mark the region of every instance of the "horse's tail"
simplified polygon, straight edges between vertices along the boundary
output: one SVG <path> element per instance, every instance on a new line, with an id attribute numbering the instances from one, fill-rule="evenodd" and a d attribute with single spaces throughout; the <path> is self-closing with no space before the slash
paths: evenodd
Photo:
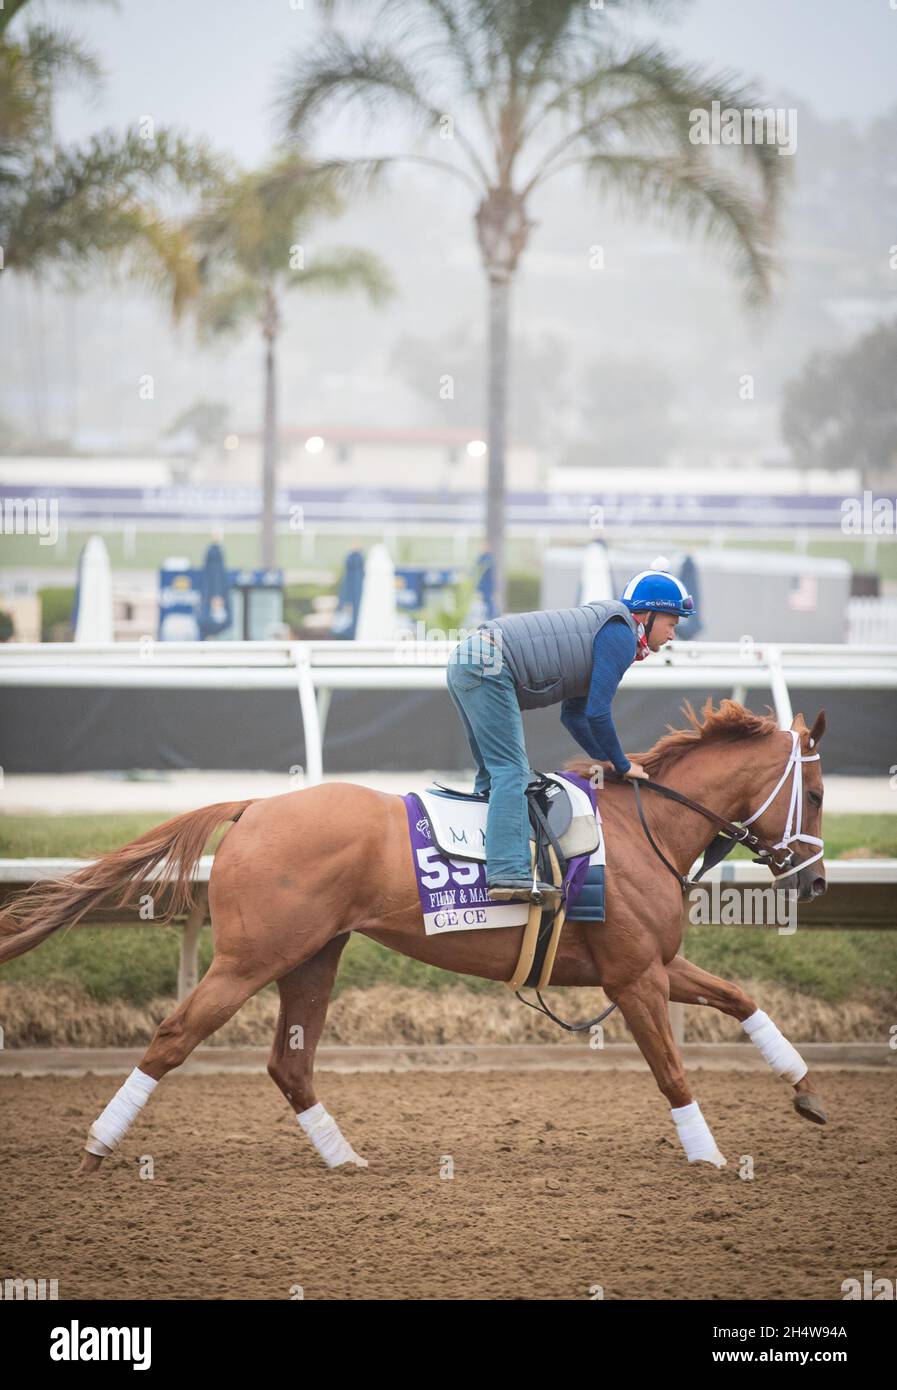
<path id="1" fill-rule="evenodd" d="M 34 948 L 64 925 L 74 926 L 90 909 L 123 906 L 145 892 L 164 900 L 164 912 L 152 919 L 162 924 L 192 909 L 197 891 L 192 874 L 213 829 L 226 822 L 237 820 L 252 800 L 215 804 L 174 817 L 115 851 L 108 852 L 64 879 L 40 882 L 18 896 L 0 916 L 0 964 Z"/>

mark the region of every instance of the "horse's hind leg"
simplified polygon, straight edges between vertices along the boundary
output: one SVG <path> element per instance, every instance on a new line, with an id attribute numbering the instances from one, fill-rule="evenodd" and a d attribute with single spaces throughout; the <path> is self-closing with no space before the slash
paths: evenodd
<path id="1" fill-rule="evenodd" d="M 341 1133 L 336 1123 L 316 1097 L 313 1077 L 315 1053 L 325 1022 L 327 1009 L 341 954 L 348 939 L 348 934 L 332 939 L 311 958 L 279 979 L 280 1010 L 276 1032 L 268 1064 L 268 1072 L 295 1112 L 299 1123 L 329 1167 L 338 1167 L 345 1164 L 366 1168 L 367 1162 L 357 1154 Z"/>
<path id="2" fill-rule="evenodd" d="M 827 1116 L 804 1061 L 771 1020 L 738 985 L 715 976 L 677 955 L 667 966 L 671 1001 L 709 1006 L 737 1019 L 773 1069 L 792 1084 L 795 1091 L 794 1105 L 799 1115 L 820 1124 L 826 1123 Z"/>
<path id="3" fill-rule="evenodd" d="M 95 1171 L 122 1139 L 157 1083 L 165 1074 L 183 1063 L 195 1047 L 229 1020 L 247 1000 L 273 978 L 272 967 L 264 965 L 240 966 L 226 958 L 216 957 L 198 985 L 170 1016 L 161 1023 L 141 1061 L 91 1128 L 79 1174 Z"/>
<path id="4" fill-rule="evenodd" d="M 618 1005 L 629 1029 L 651 1069 L 659 1088 L 670 1104 L 672 1117 L 689 1162 L 709 1162 L 720 1168 L 726 1163 L 689 1088 L 680 1054 L 673 1035 L 669 1017 L 669 987 L 666 970 L 658 959 L 634 981 L 618 988 L 605 984 L 605 992 Z"/>

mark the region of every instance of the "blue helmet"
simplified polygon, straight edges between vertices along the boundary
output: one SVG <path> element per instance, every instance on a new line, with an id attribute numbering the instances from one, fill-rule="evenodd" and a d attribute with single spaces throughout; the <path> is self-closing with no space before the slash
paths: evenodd
<path id="1" fill-rule="evenodd" d="M 674 614 L 684 617 L 696 616 L 694 601 L 678 578 L 662 570 L 648 569 L 634 576 L 625 587 L 620 599 L 632 613 L 643 611 Z"/>

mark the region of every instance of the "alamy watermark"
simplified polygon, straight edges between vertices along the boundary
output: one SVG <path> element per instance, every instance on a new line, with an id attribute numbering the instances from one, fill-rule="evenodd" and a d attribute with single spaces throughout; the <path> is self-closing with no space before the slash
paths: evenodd
<path id="1" fill-rule="evenodd" d="M 722 107 L 720 102 L 716 100 L 710 103 L 710 108 L 693 108 L 689 114 L 689 140 L 694 145 L 776 145 L 780 155 L 794 155 L 797 144 L 797 112 L 795 108 Z"/>
<path id="2" fill-rule="evenodd" d="M 429 625 L 419 619 L 411 629 L 404 629 L 396 633 L 396 662 L 401 665 L 426 665 L 438 663 L 441 659 L 438 647 L 446 643 L 454 643 L 456 648 L 452 659 L 457 666 L 482 665 L 485 672 L 498 673 L 502 670 L 502 638 L 500 629 L 459 628 L 443 629 Z"/>
<path id="3" fill-rule="evenodd" d="M 795 889 L 780 889 L 773 886 L 758 888 L 743 887 L 715 881 L 706 885 L 696 885 L 689 891 L 688 921 L 693 925 L 745 925 L 776 926 L 779 935 L 792 935 L 797 929 L 797 908 L 798 894 Z"/>
<path id="4" fill-rule="evenodd" d="M 854 497 L 844 498 L 841 503 L 841 532 L 846 535 L 894 535 L 897 530 L 897 501 L 884 496 L 874 497 L 870 490 L 865 490 L 860 498 Z"/>
<path id="5" fill-rule="evenodd" d="M 57 498 L 12 497 L 8 496 L 0 499 L 0 533 L 7 535 L 38 535 L 40 545 L 55 545 L 59 537 L 59 504 Z"/>
<path id="6" fill-rule="evenodd" d="M 59 1300 L 58 1280 L 54 1278 L 50 1279 L 43 1277 L 37 1279 L 30 1277 L 8 1277 L 0 1281 L 0 1298 L 5 1301 L 30 1301 Z"/>
<path id="7" fill-rule="evenodd" d="M 858 1277 L 850 1277 L 843 1280 L 840 1287 L 844 1300 L 895 1301 L 895 1280 L 889 1277 L 875 1277 L 871 1270 L 863 1270 L 862 1282 Z"/>

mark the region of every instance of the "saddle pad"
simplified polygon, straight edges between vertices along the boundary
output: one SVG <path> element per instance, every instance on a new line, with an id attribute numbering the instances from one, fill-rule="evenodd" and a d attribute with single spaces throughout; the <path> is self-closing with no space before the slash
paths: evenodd
<path id="1" fill-rule="evenodd" d="M 445 854 L 435 841 L 431 823 L 419 794 L 411 793 L 403 797 L 407 815 L 412 856 L 426 934 L 436 935 L 459 931 L 526 925 L 529 909 L 528 903 L 495 903 L 488 899 L 486 884 L 486 866 L 484 860 Z M 599 843 L 590 855 L 583 854 L 569 860 L 564 882 L 568 918 L 588 877 L 603 870 L 605 854 L 603 836 L 595 823 Z M 591 918 L 602 920 L 595 912 L 579 915 L 579 920 Z"/>
<path id="2" fill-rule="evenodd" d="M 435 843 L 429 818 L 417 794 L 408 794 L 404 798 L 408 820 L 412 856 L 426 935 L 436 935 L 459 931 L 524 925 L 528 920 L 529 906 L 526 902 L 496 903 L 487 899 L 486 866 L 483 860 L 446 856 Z"/>
<path id="3" fill-rule="evenodd" d="M 433 788 L 428 788 L 418 794 L 430 824 L 434 843 L 444 854 L 462 859 L 486 860 L 485 840 L 488 802 L 455 796 Z M 594 798 L 594 791 L 585 780 L 573 774 L 548 775 L 562 787 L 571 802 L 572 818 L 569 828 L 560 838 L 559 845 L 567 860 L 594 852 L 600 844 L 599 816 Z"/>

